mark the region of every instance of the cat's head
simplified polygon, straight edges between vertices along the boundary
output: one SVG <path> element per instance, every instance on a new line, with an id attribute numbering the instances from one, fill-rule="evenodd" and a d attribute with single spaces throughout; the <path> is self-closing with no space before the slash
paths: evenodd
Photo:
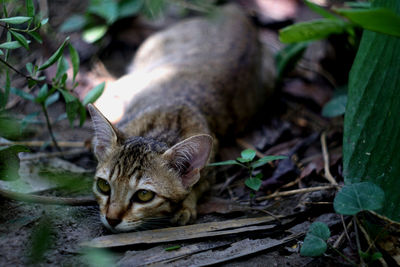
<path id="1" fill-rule="evenodd" d="M 209 157 L 212 145 L 212 138 L 208 135 L 198 135 L 190 137 L 170 147 L 163 143 L 153 139 L 138 137 L 127 137 L 110 123 L 93 105 L 88 106 L 91 115 L 95 131 L 94 146 L 94 153 L 98 160 L 98 165 L 95 176 L 93 190 L 99 204 L 101 220 L 106 227 L 112 231 L 117 232 L 131 231 L 143 227 L 147 224 L 157 223 L 161 219 L 165 219 L 172 215 L 181 202 L 186 198 L 192 188 L 198 181 L 200 177 L 200 169 L 204 167 Z"/>

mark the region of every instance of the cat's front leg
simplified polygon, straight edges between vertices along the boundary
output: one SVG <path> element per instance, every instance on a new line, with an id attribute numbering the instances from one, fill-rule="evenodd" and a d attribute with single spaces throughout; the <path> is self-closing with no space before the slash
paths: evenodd
<path id="1" fill-rule="evenodd" d="M 181 225 L 185 225 L 189 223 L 194 223 L 197 217 L 197 202 L 204 192 L 208 190 L 210 186 L 210 182 L 207 180 L 201 180 L 192 190 L 187 197 L 182 203 L 181 207 L 173 216 L 170 223 Z"/>

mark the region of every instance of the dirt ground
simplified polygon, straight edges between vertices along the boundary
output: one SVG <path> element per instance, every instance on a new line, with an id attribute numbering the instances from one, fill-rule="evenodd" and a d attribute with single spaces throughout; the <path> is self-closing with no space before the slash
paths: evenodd
<path id="1" fill-rule="evenodd" d="M 191 230 L 187 230 L 187 239 L 155 241 L 150 238 L 145 241 L 106 249 L 97 249 L 81 245 L 96 238 L 111 234 L 100 223 L 97 206 L 93 204 L 73 206 L 63 205 L 35 204 L 0 198 L 0 266 L 22 266 L 34 264 L 41 266 L 138 266 L 145 265 L 198 266 L 214 265 L 231 266 L 328 266 L 347 265 L 336 253 L 317 258 L 302 257 L 299 253 L 299 247 L 310 224 L 316 220 L 329 224 L 332 233 L 330 242 L 334 242 L 342 232 L 341 217 L 333 213 L 332 202 L 335 191 L 325 178 L 324 163 L 320 133 L 325 133 L 330 160 L 327 164 L 336 180 L 341 183 L 341 118 L 328 119 L 321 116 L 321 108 L 331 98 L 334 88 L 341 85 L 347 77 L 352 57 L 338 57 L 337 54 L 350 53 L 338 38 L 327 41 L 321 41 L 310 45 L 299 65 L 282 82 L 266 108 L 262 112 L 260 121 L 236 140 L 224 144 L 219 156 L 220 160 L 235 159 L 244 148 L 254 148 L 262 155 L 288 155 L 289 159 L 265 166 L 261 169 L 266 179 L 260 191 L 253 196 L 251 190 L 245 187 L 246 172 L 237 167 L 218 167 L 218 182 L 200 203 L 197 224 L 220 222 L 227 225 L 226 234 L 214 232 L 208 236 L 191 236 Z M 134 51 L 146 36 L 180 19 L 172 16 L 163 20 L 151 21 L 135 18 L 116 25 L 100 46 L 84 44 L 79 35 L 74 33 L 70 38 L 80 53 L 83 63 L 78 78 L 80 85 L 75 92 L 81 97 L 93 86 L 104 80 L 111 80 L 123 74 Z M 94 157 L 87 147 L 73 148 L 63 148 L 68 154 L 62 158 L 49 156 L 56 151 L 49 145 L 24 154 L 27 159 L 21 161 L 21 176 L 29 186 L 27 191 L 41 195 L 59 197 L 91 197 L 91 180 L 96 164 Z M 277 39 L 277 29 L 293 21 L 307 20 L 317 16 L 297 1 L 286 0 L 274 5 L 268 0 L 262 8 L 255 8 L 256 1 L 240 1 L 259 29 L 260 40 L 268 44 L 275 53 L 284 46 Z M 71 128 L 66 119 L 55 122 L 64 111 L 64 103 L 60 101 L 50 107 L 49 112 L 58 141 L 91 142 L 92 132 L 89 119 L 82 127 Z M 49 1 L 49 13 L 51 26 L 56 29 L 69 14 L 84 10 L 87 1 L 58 1 Z M 30 135 L 22 140 L 50 140 L 44 124 L 44 117 L 39 117 L 39 122 L 28 127 Z M 36 105 L 19 99 L 11 109 L 21 116 L 40 110 Z M 227 221 L 261 217 L 272 216 L 273 220 L 267 223 L 254 223 L 244 222 L 239 226 L 231 226 Z M 355 252 L 343 241 L 340 245 L 347 257 L 354 259 Z M 280 192 L 317 187 L 324 186 L 320 189 L 294 193 L 286 196 L 277 194 Z M 51 51 L 64 36 L 55 32 L 55 39 L 47 45 Z M 61 178 L 57 182 L 51 181 L 45 175 L 56 170 Z M 268 4 L 274 6 L 276 13 L 270 12 Z M 173 250 L 168 251 L 172 246 L 180 246 Z M 275 197 L 267 196 L 277 192 Z"/>

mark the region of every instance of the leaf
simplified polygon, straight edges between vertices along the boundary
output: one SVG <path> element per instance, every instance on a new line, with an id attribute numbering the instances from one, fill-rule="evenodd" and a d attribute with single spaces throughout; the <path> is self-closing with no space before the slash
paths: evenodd
<path id="1" fill-rule="evenodd" d="M 26 64 L 26 68 L 28 72 L 28 73 L 32 75 L 33 71 L 33 64 L 30 62 Z"/>
<path id="2" fill-rule="evenodd" d="M 385 202 L 382 209 L 377 212 L 393 220 L 400 221 L 400 195 L 397 190 L 400 186 L 400 121 L 398 117 L 400 113 L 400 101 L 398 87 L 400 83 L 400 38 L 368 31 L 364 31 L 357 54 L 350 73 L 348 99 L 344 121 L 343 152 L 343 161 L 345 184 L 349 184 L 364 181 L 369 181 L 381 187 L 385 193 Z M 372 7 L 381 7 L 390 8 L 400 14 L 400 1 L 394 0 L 375 0 Z"/>
<path id="3" fill-rule="evenodd" d="M 83 98 L 82 104 L 85 106 L 90 103 L 93 103 L 100 97 L 104 90 L 105 84 L 105 82 L 102 82 L 102 83 L 98 85 L 88 92 L 84 99 Z"/>
<path id="4" fill-rule="evenodd" d="M 72 64 L 73 70 L 73 82 L 75 82 L 75 79 L 77 74 L 79 70 L 80 60 L 79 55 L 75 48 L 70 44 L 69 45 L 69 51 Z"/>
<path id="5" fill-rule="evenodd" d="M 336 212 L 345 215 L 354 215 L 361 211 L 368 210 L 376 211 L 382 208 L 385 198 L 385 194 L 382 189 L 378 186 L 372 183 L 368 182 L 363 182 L 344 186 L 337 194 L 334 200 L 334 207 Z"/>
<path id="6" fill-rule="evenodd" d="M 346 105 L 347 101 L 347 95 L 346 93 L 344 94 L 340 94 L 333 97 L 330 101 L 325 104 L 322 111 L 322 115 L 329 118 L 336 117 L 345 114 Z"/>
<path id="7" fill-rule="evenodd" d="M 11 30 L 8 31 L 12 34 L 12 35 L 22 46 L 28 50 L 29 50 L 28 40 L 21 34 Z"/>
<path id="8" fill-rule="evenodd" d="M 231 165 L 241 165 L 241 164 L 234 160 L 226 160 L 228 161 L 217 162 L 208 164 L 207 166 L 216 166 Z"/>
<path id="9" fill-rule="evenodd" d="M 25 3 L 26 1 L 27 15 L 27 16 L 32 17 L 35 15 L 35 9 L 34 5 L 33 0 L 26 0 Z"/>
<path id="10" fill-rule="evenodd" d="M 246 149 L 241 152 L 241 156 L 242 158 L 250 161 L 253 160 L 256 155 L 256 151 L 255 151 L 251 149 Z"/>
<path id="11" fill-rule="evenodd" d="M 21 97 L 22 98 L 30 101 L 34 101 L 35 99 L 35 97 L 31 94 L 19 89 L 15 88 L 11 88 L 11 92 L 16 95 Z"/>
<path id="12" fill-rule="evenodd" d="M 54 241 L 52 236 L 53 228 L 54 227 L 50 218 L 45 215 L 34 228 L 30 239 L 32 243 L 31 242 L 30 248 L 31 250 L 29 256 L 31 263 L 37 263 L 42 262 L 46 251 L 50 249 Z"/>
<path id="13" fill-rule="evenodd" d="M 49 19 L 50 18 L 45 18 L 41 20 L 40 25 L 41 26 L 46 25 L 48 23 Z"/>
<path id="14" fill-rule="evenodd" d="M 83 40 L 87 42 L 88 43 L 93 43 L 97 41 L 103 37 L 107 31 L 109 26 L 103 25 L 100 26 L 96 26 L 88 29 L 83 32 L 82 36 Z"/>
<path id="15" fill-rule="evenodd" d="M 39 103 L 43 103 L 46 99 L 48 95 L 48 88 L 47 84 L 44 84 L 41 88 L 36 98 L 35 97 L 35 102 Z"/>
<path id="16" fill-rule="evenodd" d="M 76 117 L 78 113 L 79 105 L 79 100 L 75 97 L 65 90 L 60 89 L 59 91 L 60 91 L 63 96 L 66 103 L 66 111 L 68 119 L 72 127 L 73 123 L 73 122 Z"/>
<path id="17" fill-rule="evenodd" d="M 58 80 L 68 71 L 69 67 L 68 61 L 66 60 L 64 56 L 62 56 L 58 59 L 57 66 L 56 79 Z"/>
<path id="18" fill-rule="evenodd" d="M 251 167 L 254 168 L 260 167 L 266 164 L 275 160 L 287 159 L 287 156 L 266 156 L 256 161 L 251 164 Z"/>
<path id="19" fill-rule="evenodd" d="M 46 69 L 52 65 L 62 56 L 64 48 L 68 42 L 69 41 L 69 37 L 67 37 L 62 44 L 56 51 L 43 65 L 38 68 L 38 70 L 42 70 Z"/>
<path id="20" fill-rule="evenodd" d="M 31 20 L 32 18 L 33 17 L 17 16 L 16 17 L 4 18 L 0 19 L 0 23 L 1 22 L 12 24 L 22 24 Z"/>
<path id="21" fill-rule="evenodd" d="M 4 54 L 2 50 L 0 50 L 0 56 L 3 56 Z"/>
<path id="22" fill-rule="evenodd" d="M 45 102 L 45 107 L 47 107 L 56 102 L 56 100 L 57 102 L 60 96 L 59 92 L 55 92 L 55 93 L 48 97 Z"/>
<path id="23" fill-rule="evenodd" d="M 337 20 L 340 19 L 333 14 L 329 12 L 325 9 L 316 4 L 313 3 L 307 0 L 305 0 L 305 4 L 313 11 L 324 17 L 328 19 L 335 19 Z"/>
<path id="24" fill-rule="evenodd" d="M 262 180 L 260 178 L 256 177 L 251 177 L 245 180 L 245 185 L 251 189 L 255 191 L 258 191 L 260 189 L 262 182 Z"/>
<path id="25" fill-rule="evenodd" d="M 7 42 L 0 44 L 0 48 L 7 49 L 16 49 L 21 47 L 21 44 L 17 41 L 10 41 L 8 42 Z"/>
<path id="26" fill-rule="evenodd" d="M 308 231 L 300 251 L 301 256 L 305 256 L 314 257 L 322 255 L 327 249 L 327 245 L 326 241 L 330 236 L 330 231 L 327 225 L 321 222 L 314 222 L 310 227 Z"/>
<path id="27" fill-rule="evenodd" d="M 79 15 L 73 15 L 70 17 L 61 24 L 60 29 L 59 27 L 60 32 L 72 32 L 79 31 L 83 29 L 87 23 L 87 20 L 85 16 Z"/>
<path id="28" fill-rule="evenodd" d="M 313 40 L 323 39 L 327 37 L 332 34 L 339 34 L 345 32 L 346 28 L 348 25 L 346 22 L 338 20 L 328 19 L 319 19 L 317 20 L 297 23 L 293 25 L 286 27 L 279 32 L 279 38 L 281 42 L 286 43 L 291 43 L 308 41 Z"/>
<path id="29" fill-rule="evenodd" d="M 83 254 L 85 261 L 86 265 L 90 267 L 102 267 L 115 266 L 116 258 L 110 251 L 106 250 L 101 250 L 90 248 L 86 248 L 83 250 Z"/>
<path id="30" fill-rule="evenodd" d="M 139 12 L 142 8 L 144 3 L 144 0 L 123 0 L 118 3 L 118 19 L 133 16 L 139 13 Z"/>
<path id="31" fill-rule="evenodd" d="M 181 248 L 181 246 L 180 245 L 176 245 L 174 246 L 173 246 L 165 248 L 165 251 L 171 251 L 176 250 Z"/>
<path id="32" fill-rule="evenodd" d="M 28 32 L 29 35 L 39 43 L 42 44 L 43 41 L 42 40 L 41 36 L 36 32 Z"/>
<path id="33" fill-rule="evenodd" d="M 21 152 L 29 152 L 29 149 L 27 147 L 19 145 L 12 145 L 12 146 L 0 148 L 0 180 L 5 180 L 9 181 L 11 180 L 15 180 L 19 178 L 18 172 L 19 168 L 19 160 L 18 153 Z"/>
<path id="34" fill-rule="evenodd" d="M 81 127 L 84 123 L 86 119 L 87 115 L 87 112 L 85 106 L 83 105 L 79 102 L 78 101 L 79 105 L 79 109 L 80 121 L 79 126 Z"/>
<path id="35" fill-rule="evenodd" d="M 291 71 L 295 66 L 298 61 L 302 58 L 303 54 L 306 49 L 308 45 L 308 42 L 302 42 L 298 43 L 290 44 L 284 48 L 277 54 L 275 59 L 277 67 L 278 78 L 281 78 Z"/>
<path id="36" fill-rule="evenodd" d="M 152 19 L 159 17 L 166 5 L 165 0 L 146 0 L 143 7 L 142 12 L 143 14 Z"/>
<path id="37" fill-rule="evenodd" d="M 380 8 L 366 9 L 363 8 L 359 9 L 334 9 L 337 13 L 347 18 L 352 22 L 364 28 L 365 29 L 378 32 L 395 36 L 400 37 L 400 17 L 396 13 L 389 9 L 384 8 Z"/>
<path id="38" fill-rule="evenodd" d="M 91 0 L 89 5 L 88 12 L 99 16 L 106 20 L 107 24 L 109 25 L 116 21 L 116 20 L 118 16 L 118 3 L 112 0 Z"/>

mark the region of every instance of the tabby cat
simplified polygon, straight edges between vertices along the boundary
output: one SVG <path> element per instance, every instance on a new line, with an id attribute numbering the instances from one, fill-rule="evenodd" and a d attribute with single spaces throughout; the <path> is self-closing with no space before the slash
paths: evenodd
<path id="1" fill-rule="evenodd" d="M 189 19 L 156 34 L 147 39 L 139 49 L 134 59 L 132 72 L 121 78 L 115 85 L 124 84 L 123 90 L 131 90 L 135 94 L 116 128 L 94 106 L 88 105 L 95 131 L 94 151 L 99 163 L 96 171 L 93 189 L 100 207 L 101 220 L 107 228 L 114 232 L 132 231 L 166 218 L 172 223 L 183 225 L 193 222 L 196 218 L 196 203 L 200 196 L 208 189 L 214 178 L 204 167 L 208 161 L 212 161 L 217 149 L 217 139 L 241 130 L 264 102 L 269 91 L 262 80 L 267 76 L 271 76 L 271 67 L 261 75 L 262 57 L 256 31 L 238 7 L 230 5 L 223 8 L 213 17 Z"/>

